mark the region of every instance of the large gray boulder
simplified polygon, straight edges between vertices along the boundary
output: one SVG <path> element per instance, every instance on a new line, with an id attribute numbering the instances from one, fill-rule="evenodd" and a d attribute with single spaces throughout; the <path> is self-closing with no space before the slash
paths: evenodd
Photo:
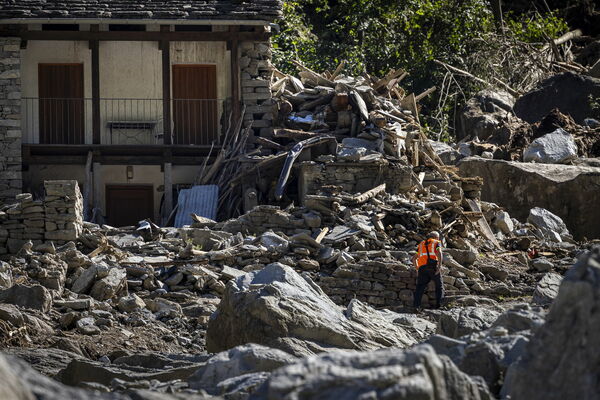
<path id="1" fill-rule="evenodd" d="M 567 132 L 560 128 L 552 132 L 547 134 L 534 140 L 525 150 L 523 154 L 523 162 L 531 162 L 555 164 L 565 163 L 573 159 L 577 158 L 577 147 L 573 137 Z"/>
<path id="2" fill-rule="evenodd" d="M 532 338 L 522 359 L 508 369 L 503 395 L 510 395 L 512 399 L 544 400 L 563 399 L 597 399 L 599 391 L 598 386 L 600 379 L 600 337 L 597 333 L 600 329 L 600 314 L 598 310 L 600 306 L 600 247 L 595 247 L 592 251 L 584 255 L 566 274 L 560 287 L 558 295 L 552 304 L 545 323 Z"/>
<path id="3" fill-rule="evenodd" d="M 209 322 L 206 340 L 206 347 L 209 352 L 220 352 L 245 343 L 255 343 L 280 349 L 297 356 L 308 355 L 337 348 L 346 349 L 367 350 L 393 346 L 402 348 L 418 343 L 404 327 L 391 321 L 376 310 L 357 301 L 345 311 L 338 306 L 307 276 L 301 276 L 291 268 L 279 263 L 273 263 L 259 271 L 249 273 L 229 282 L 218 309 Z"/>
<path id="4" fill-rule="evenodd" d="M 537 284 L 533 295 L 532 302 L 536 304 L 543 305 L 547 305 L 551 303 L 558 294 L 559 288 L 562 281 L 562 276 L 556 273 L 546 273 L 542 278 Z"/>
<path id="5" fill-rule="evenodd" d="M 594 97 L 600 97 L 600 79 L 596 79 L 588 76 L 576 74 L 571 72 L 567 72 L 561 74 L 555 75 L 542 82 L 535 90 L 531 91 L 518 99 L 514 106 L 514 112 L 520 118 L 530 123 L 534 123 L 539 121 L 557 107 L 561 113 L 570 115 L 578 124 L 582 124 L 584 119 L 593 115 L 589 100 L 590 94 Z"/>
<path id="6" fill-rule="evenodd" d="M 210 394 L 217 395 L 223 394 L 219 385 L 221 382 L 244 375 L 262 372 L 269 372 L 280 367 L 296 362 L 297 358 L 280 350 L 267 347 L 255 344 L 246 344 L 217 354 L 212 357 L 191 376 L 188 380 L 189 386 L 194 389 L 201 389 L 206 391 Z"/>
<path id="7" fill-rule="evenodd" d="M 501 312 L 481 307 L 462 307 L 460 308 L 455 308 L 442 312 L 439 318 L 436 333 L 453 338 L 457 338 L 475 332 L 481 331 L 489 328 L 498 317 Z"/>
<path id="8" fill-rule="evenodd" d="M 457 138 L 460 140 L 467 137 L 483 139 L 486 139 L 495 134 L 505 119 L 512 114 L 512 110 L 515 100 L 513 96 L 508 93 L 501 91 L 483 90 L 470 99 L 459 115 L 458 121 Z"/>
<path id="9" fill-rule="evenodd" d="M 541 231 L 544 236 L 554 241 L 562 242 L 562 236 L 568 236 L 569 232 L 566 225 L 560 217 L 545 209 L 538 207 L 534 207 L 530 211 L 527 221 L 532 224 Z"/>
<path id="10" fill-rule="evenodd" d="M 42 286 L 38 285 L 29 286 L 18 284 L 4 290 L 0 290 L 0 303 L 5 303 L 12 304 L 26 308 L 47 312 L 50 310 L 52 303 L 52 296 L 48 290 Z"/>
<path id="11" fill-rule="evenodd" d="M 469 157 L 461 160 L 458 164 L 461 176 L 470 177 L 481 176 L 484 180 L 481 196 L 482 200 L 502 205 L 511 215 L 521 221 L 525 220 L 533 207 L 545 208 L 563 219 L 575 238 L 579 240 L 585 237 L 589 239 L 600 238 L 600 208 L 594 200 L 600 197 L 600 167 L 523 163 L 498 160 L 489 160 L 478 157 Z"/>
<path id="12" fill-rule="evenodd" d="M 409 350 L 389 349 L 365 352 L 349 351 L 338 351 L 306 358 L 297 363 L 275 370 L 268 379 L 250 399 L 263 399 L 276 400 L 291 399 L 297 400 L 310 399 L 330 400 L 349 399 L 417 399 L 446 400 L 492 399 L 485 385 L 463 373 L 445 356 L 438 356 L 429 345 L 419 345 Z"/>

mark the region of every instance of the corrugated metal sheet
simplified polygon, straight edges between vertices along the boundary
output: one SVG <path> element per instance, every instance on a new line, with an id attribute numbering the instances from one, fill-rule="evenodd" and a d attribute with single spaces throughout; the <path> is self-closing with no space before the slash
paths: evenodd
<path id="1" fill-rule="evenodd" d="M 182 226 L 192 224 L 191 213 L 194 213 L 200 216 L 216 220 L 219 193 L 219 189 L 217 185 L 201 185 L 186 189 L 180 190 L 178 201 L 178 209 L 175 221 L 175 227 L 184 227 Z"/>

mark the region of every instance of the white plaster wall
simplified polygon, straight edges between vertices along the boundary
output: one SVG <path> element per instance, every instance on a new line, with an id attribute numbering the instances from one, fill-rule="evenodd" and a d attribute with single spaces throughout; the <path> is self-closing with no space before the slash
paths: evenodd
<path id="1" fill-rule="evenodd" d="M 157 144 L 157 135 L 162 133 L 162 116 L 163 112 L 162 93 L 162 55 L 157 42 L 140 42 L 116 41 L 114 42 L 100 42 L 99 54 L 100 62 L 100 96 L 102 100 L 100 105 L 102 126 L 101 135 L 102 143 L 111 144 L 111 134 L 106 122 L 113 121 L 140 121 L 157 123 L 154 132 L 147 130 L 137 130 L 129 132 L 121 131 L 113 131 L 116 141 L 129 144 Z M 141 139 L 128 141 L 124 138 L 126 134 Z"/>
<path id="2" fill-rule="evenodd" d="M 26 49 L 21 51 L 22 104 L 23 108 L 22 113 L 23 139 L 24 143 L 39 143 L 39 125 L 38 114 L 39 110 L 37 101 L 26 99 L 39 97 L 38 90 L 38 63 L 84 63 L 84 95 L 85 99 L 91 99 L 91 52 L 87 41 L 29 41 Z M 91 125 L 92 127 L 91 100 L 85 102 L 85 121 L 86 126 L 85 137 L 85 143 L 92 143 L 92 138 Z"/>

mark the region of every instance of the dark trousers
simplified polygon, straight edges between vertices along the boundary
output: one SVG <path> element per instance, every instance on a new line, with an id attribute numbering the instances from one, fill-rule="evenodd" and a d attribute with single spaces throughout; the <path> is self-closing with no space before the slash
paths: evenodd
<path id="1" fill-rule="evenodd" d="M 416 289 L 414 295 L 414 307 L 420 307 L 421 303 L 422 297 L 429 282 L 433 280 L 435 286 L 436 302 L 436 306 L 440 308 L 444 293 L 443 283 L 441 273 L 436 274 L 437 268 L 433 266 L 424 265 L 418 269 L 418 273 Z"/>

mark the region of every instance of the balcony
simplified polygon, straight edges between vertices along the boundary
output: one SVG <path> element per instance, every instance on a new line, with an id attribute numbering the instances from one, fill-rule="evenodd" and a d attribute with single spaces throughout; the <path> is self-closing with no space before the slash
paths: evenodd
<path id="1" fill-rule="evenodd" d="M 156 146 L 165 144 L 165 124 L 170 124 L 172 136 L 171 144 L 177 146 L 197 146 L 202 147 L 219 144 L 231 110 L 231 102 L 220 99 L 174 99 L 170 101 L 171 121 L 165 121 L 163 112 L 164 108 L 163 99 L 103 98 L 99 102 L 99 142 L 94 140 L 93 124 L 94 120 L 92 98 L 38 98 L 24 97 L 22 101 L 22 127 L 24 144 L 74 146 L 88 145 L 117 146 Z"/>

